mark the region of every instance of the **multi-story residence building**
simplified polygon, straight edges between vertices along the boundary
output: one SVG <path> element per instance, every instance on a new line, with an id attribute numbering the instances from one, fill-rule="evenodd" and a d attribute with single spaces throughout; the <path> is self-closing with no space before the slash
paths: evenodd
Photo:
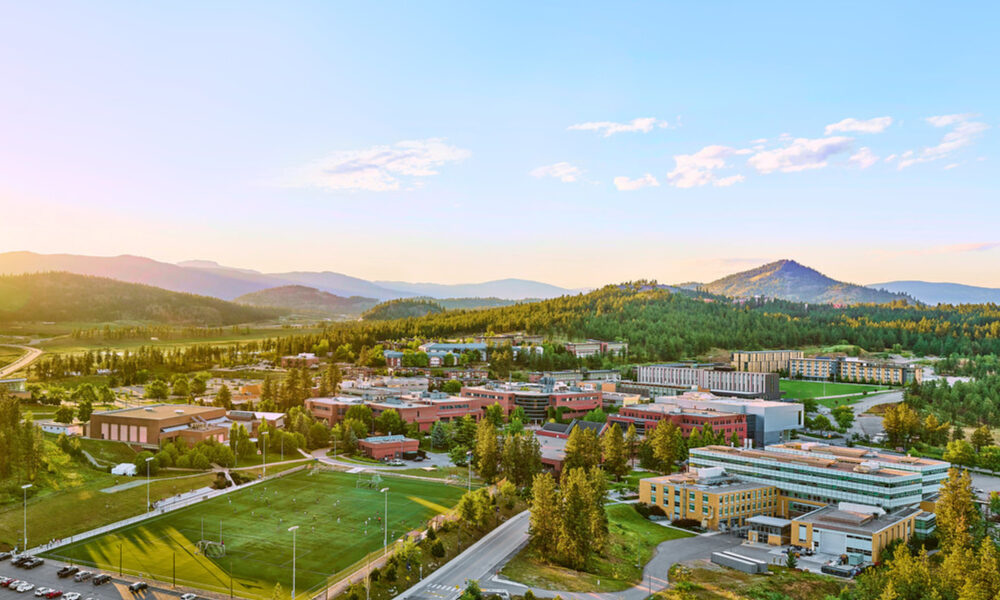
<path id="1" fill-rule="evenodd" d="M 606 341 L 589 339 L 583 342 L 568 342 L 564 345 L 567 351 L 578 358 L 583 358 L 597 354 L 607 354 L 624 355 L 628 353 L 628 343 L 619 341 Z"/>
<path id="2" fill-rule="evenodd" d="M 647 434 L 662 422 L 669 422 L 676 426 L 684 437 L 689 437 L 693 431 L 709 425 L 714 432 L 723 434 L 728 441 L 735 433 L 741 442 L 746 438 L 747 432 L 746 415 L 732 412 L 724 412 L 719 410 L 684 407 L 672 403 L 659 402 L 655 403 L 624 406 L 616 413 L 609 415 L 607 423 L 618 423 L 623 430 L 627 429 L 630 425 L 634 425 L 638 433 Z"/>
<path id="3" fill-rule="evenodd" d="M 755 372 L 789 372 L 790 362 L 792 358 L 802 358 L 804 355 L 802 350 L 764 350 L 762 351 L 734 351 L 731 356 L 731 365 L 736 371 Z"/>
<path id="4" fill-rule="evenodd" d="M 776 400 L 780 398 L 779 377 L 774 373 L 743 372 L 713 367 L 705 368 L 698 365 L 683 363 L 651 365 L 637 367 L 637 379 L 639 384 L 649 384 L 687 390 L 707 391 L 720 395 L 742 397 L 750 397 Z"/>
<path id="5" fill-rule="evenodd" d="M 789 363 L 789 376 L 807 379 L 834 380 L 862 382 L 871 382 L 890 385 L 905 385 L 915 381 L 922 382 L 922 368 L 914 365 L 877 361 L 865 360 L 849 357 L 816 357 L 814 358 L 792 358 Z"/>

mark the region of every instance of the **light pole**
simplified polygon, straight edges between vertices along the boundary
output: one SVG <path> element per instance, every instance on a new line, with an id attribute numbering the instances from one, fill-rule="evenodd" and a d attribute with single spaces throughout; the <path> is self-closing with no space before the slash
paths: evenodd
<path id="1" fill-rule="evenodd" d="M 27 528 L 26 505 L 26 499 L 27 489 L 32 487 L 32 484 L 26 484 L 21 486 L 22 491 L 23 489 L 24 503 L 24 510 L 23 533 L 23 549 L 22 553 L 27 552 Z"/>
<path id="2" fill-rule="evenodd" d="M 292 573 L 292 582 L 291 599 L 294 600 L 295 598 L 295 575 L 296 567 L 295 569 L 296 557 L 296 530 L 300 527 L 296 525 L 289 528 L 288 531 L 293 532 L 293 550 Z"/>
<path id="3" fill-rule="evenodd" d="M 467 483 L 468 489 L 471 493 L 471 469 L 472 457 L 473 453 L 470 451 L 468 451 L 466 457 L 467 455 L 468 475 L 468 479 Z"/>
<path id="4" fill-rule="evenodd" d="M 384 518 L 383 522 L 384 530 L 384 557 L 387 556 L 387 536 L 388 532 L 387 509 L 387 503 L 389 487 L 380 489 L 380 493 L 384 493 L 385 501 Z"/>
<path id="5" fill-rule="evenodd" d="M 147 457 L 145 461 L 147 468 L 147 512 L 151 511 L 150 510 L 150 464 L 154 457 Z"/>
<path id="6" fill-rule="evenodd" d="M 263 440 L 263 451 L 262 455 L 263 465 L 263 477 L 266 478 L 266 444 L 269 434 L 268 430 L 261 433 Z"/>

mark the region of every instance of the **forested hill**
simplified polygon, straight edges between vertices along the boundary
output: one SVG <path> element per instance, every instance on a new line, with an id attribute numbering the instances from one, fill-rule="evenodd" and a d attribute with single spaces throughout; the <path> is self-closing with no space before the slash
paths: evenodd
<path id="1" fill-rule="evenodd" d="M 903 301 L 882 305 L 859 305 L 838 309 L 828 305 L 812 305 L 778 300 L 735 303 L 725 298 L 673 293 L 646 281 L 605 287 L 591 293 L 491 309 L 471 311 L 449 311 L 414 319 L 333 324 L 325 334 L 331 344 L 350 344 L 356 349 L 386 340 L 414 337 L 445 338 L 485 332 L 526 331 L 566 339 L 592 338 L 629 341 L 632 360 L 670 360 L 693 357 L 715 348 L 738 349 L 793 348 L 811 345 L 829 345 L 846 341 L 876 352 L 898 345 L 921 354 L 943 355 L 1000 352 L 1000 308 L 994 305 L 950 307 L 915 306 Z"/>
<path id="2" fill-rule="evenodd" d="M 378 300 L 359 296 L 343 297 L 311 287 L 298 285 L 290 285 L 277 287 L 250 293 L 237 297 L 233 302 L 260 307 L 277 307 L 302 313 L 327 316 L 346 315 L 358 315 L 376 305 Z"/>
<path id="3" fill-rule="evenodd" d="M 363 313 L 362 319 L 368 321 L 403 319 L 414 317 L 422 317 L 426 315 L 440 313 L 445 310 L 441 305 L 434 301 L 427 299 L 399 299 L 384 302 Z"/>
<path id="4" fill-rule="evenodd" d="M 23 321 L 49 321 L 62 322 L 73 321 L 104 322 L 125 320 L 209 326 L 227 325 L 257 321 L 277 316 L 277 311 L 244 306 L 213 298 L 169 291 L 150 286 L 123 282 L 111 279 L 58 272 L 0 276 L 0 322 Z"/>

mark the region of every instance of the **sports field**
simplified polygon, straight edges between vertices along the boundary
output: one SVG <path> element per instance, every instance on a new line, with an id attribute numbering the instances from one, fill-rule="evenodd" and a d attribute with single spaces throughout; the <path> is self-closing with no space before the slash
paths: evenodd
<path id="1" fill-rule="evenodd" d="M 120 552 L 124 571 L 170 583 L 175 559 L 177 584 L 229 593 L 231 569 L 234 594 L 250 598 L 270 597 L 275 582 L 280 582 L 286 595 L 290 592 L 292 572 L 292 535 L 287 528 L 298 524 L 296 543 L 296 590 L 298 596 L 383 546 L 382 519 L 385 499 L 378 489 L 356 487 L 358 475 L 322 470 L 300 472 L 235 492 L 98 537 L 52 551 L 52 557 L 117 572 Z M 464 492 L 464 488 L 400 477 L 385 477 L 377 487 L 388 487 L 388 537 L 390 541 L 424 524 L 430 518 L 453 507 Z M 212 541 L 211 548 L 199 550 L 200 540 Z"/>
<path id="2" fill-rule="evenodd" d="M 888 386 L 849 383 L 800 380 L 790 380 L 782 379 L 780 383 L 780 389 L 784 394 L 786 398 L 794 399 L 815 398 L 829 396 L 851 395 L 890 389 Z"/>

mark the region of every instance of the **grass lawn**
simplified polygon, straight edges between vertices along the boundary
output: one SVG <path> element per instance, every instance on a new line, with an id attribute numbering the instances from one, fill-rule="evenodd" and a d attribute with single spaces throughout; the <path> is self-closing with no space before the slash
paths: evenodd
<path id="1" fill-rule="evenodd" d="M 93 439 L 91 438 L 79 437 L 82 449 L 87 452 L 97 460 L 107 463 L 117 464 L 134 461 L 137 454 L 129 445 L 123 442 Z"/>
<path id="2" fill-rule="evenodd" d="M 730 600 L 735 597 L 733 591 L 738 590 L 741 598 L 778 598 L 796 600 L 820 600 L 837 597 L 842 589 L 853 584 L 833 577 L 798 571 L 791 571 L 784 567 L 770 566 L 770 575 L 752 575 L 715 565 L 706 559 L 684 563 L 691 570 L 688 582 L 655 594 L 652 598 L 673 600 Z"/>
<path id="3" fill-rule="evenodd" d="M 383 495 L 376 490 L 356 487 L 357 475 L 313 469 L 238 491 L 96 538 L 53 551 L 53 556 L 110 570 L 117 570 L 121 544 L 124 570 L 170 582 L 173 556 L 177 563 L 177 579 L 196 587 L 228 594 L 231 568 L 235 595 L 250 598 L 269 598 L 277 581 L 287 593 L 291 587 L 292 535 L 287 528 L 298 524 L 296 589 L 299 594 L 319 585 L 330 576 L 383 546 L 383 532 L 378 520 L 383 514 Z M 429 518 L 452 509 L 464 491 L 454 486 L 395 477 L 380 484 L 388 487 L 389 540 L 424 525 Z M 218 543 L 221 524 L 225 558 L 208 558 L 197 551 L 204 519 L 204 538 Z"/>
<path id="4" fill-rule="evenodd" d="M 8 365 L 16 360 L 26 352 L 22 349 L 13 347 L 0 345 L 0 367 Z"/>
<path id="5" fill-rule="evenodd" d="M 816 381 L 781 379 L 780 384 L 780 389 L 785 398 L 794 399 L 816 398 L 825 396 L 852 395 L 891 389 L 887 386 L 849 383 L 840 383 Z"/>
<path id="6" fill-rule="evenodd" d="M 658 525 L 640 516 L 630 504 L 615 504 L 607 507 L 610 532 L 604 555 L 592 559 L 592 563 L 587 572 L 577 571 L 549 563 L 530 545 L 517 554 L 501 571 L 505 577 L 528 585 L 557 590 L 576 592 L 608 592 L 625 590 L 639 583 L 642 576 L 642 567 L 651 559 L 656 546 L 665 541 L 692 536 L 695 534 Z"/>

